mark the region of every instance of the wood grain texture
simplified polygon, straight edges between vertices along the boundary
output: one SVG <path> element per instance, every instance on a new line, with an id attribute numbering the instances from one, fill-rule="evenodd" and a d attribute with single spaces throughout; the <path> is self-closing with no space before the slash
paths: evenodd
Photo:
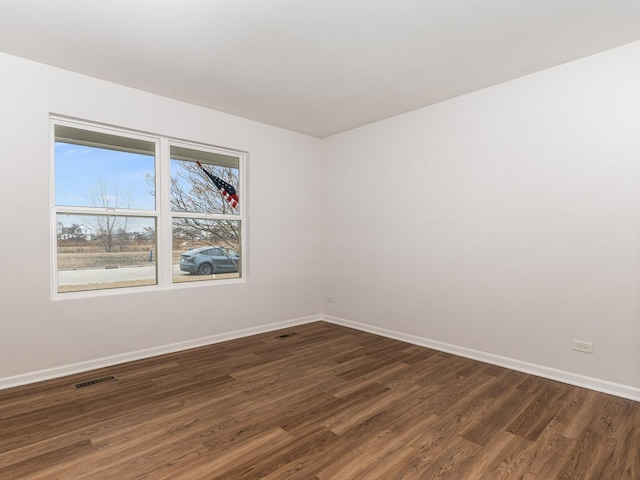
<path id="1" fill-rule="evenodd" d="M 640 403 L 571 386 L 331 324 L 318 322 L 301 326 L 12 389 L 0 391 L 0 479 L 79 479 L 356 480 L 445 479 L 454 480 L 640 480 Z M 72 384 L 114 374 L 119 380 L 75 390 Z"/>

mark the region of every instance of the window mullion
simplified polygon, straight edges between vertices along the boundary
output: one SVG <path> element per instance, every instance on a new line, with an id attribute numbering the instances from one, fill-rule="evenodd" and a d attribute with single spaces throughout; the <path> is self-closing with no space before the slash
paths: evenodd
<path id="1" fill-rule="evenodd" d="M 158 267 L 159 283 L 162 287 L 171 285 L 173 276 L 172 245 L 172 233 L 170 207 L 170 156 L 169 141 L 166 139 L 161 139 L 159 143 L 158 162 L 158 173 L 157 182 L 159 193 L 157 199 L 159 212 L 158 219 Z"/>

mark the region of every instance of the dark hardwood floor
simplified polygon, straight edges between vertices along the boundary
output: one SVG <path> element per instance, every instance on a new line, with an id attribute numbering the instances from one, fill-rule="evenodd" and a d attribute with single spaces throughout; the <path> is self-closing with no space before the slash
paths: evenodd
<path id="1" fill-rule="evenodd" d="M 640 404 L 630 401 L 322 322 L 149 359 L 0 392 L 0 479 L 302 479 L 306 480 L 405 479 L 640 480 Z M 77 389 L 72 384 L 113 374 L 118 380 Z"/>

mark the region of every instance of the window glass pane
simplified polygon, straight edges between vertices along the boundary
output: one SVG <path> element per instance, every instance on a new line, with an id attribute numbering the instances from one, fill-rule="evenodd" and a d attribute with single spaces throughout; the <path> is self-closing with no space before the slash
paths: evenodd
<path id="1" fill-rule="evenodd" d="M 240 278 L 240 221 L 232 220 L 207 220 L 191 218 L 173 219 L 173 283 L 216 279 L 235 278 Z"/>
<path id="2" fill-rule="evenodd" d="M 155 210 L 155 144 L 151 142 L 57 125 L 55 129 L 55 204 L 61 206 Z"/>
<path id="3" fill-rule="evenodd" d="M 66 292 L 147 285 L 157 285 L 156 254 L 156 218 L 109 215 L 79 215 L 58 213 L 56 217 L 58 293 Z"/>
<path id="4" fill-rule="evenodd" d="M 171 211 L 176 212 L 239 215 L 239 158 L 211 152 L 190 149 L 182 147 L 171 146 Z"/>

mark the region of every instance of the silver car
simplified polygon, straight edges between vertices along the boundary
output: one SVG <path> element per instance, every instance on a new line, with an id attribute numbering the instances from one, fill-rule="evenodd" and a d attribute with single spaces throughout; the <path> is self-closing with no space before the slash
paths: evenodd
<path id="1" fill-rule="evenodd" d="M 180 270 L 193 274 L 206 275 L 225 273 L 234 273 L 239 271 L 240 263 L 240 258 L 237 252 L 231 249 L 217 246 L 208 246 L 194 249 L 182 254 L 180 260 Z"/>

